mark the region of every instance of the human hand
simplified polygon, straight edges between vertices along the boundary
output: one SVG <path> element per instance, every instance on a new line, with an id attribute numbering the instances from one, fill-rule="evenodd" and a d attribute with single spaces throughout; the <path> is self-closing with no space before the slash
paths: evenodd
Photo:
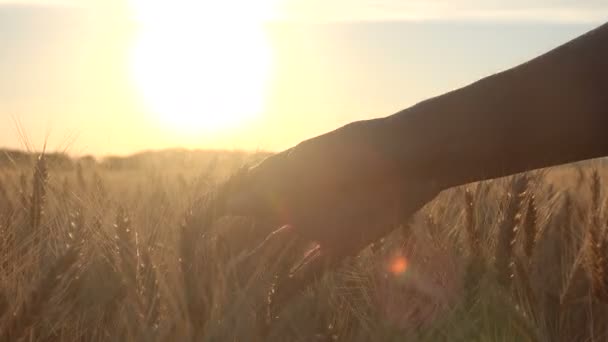
<path id="1" fill-rule="evenodd" d="M 351 255 L 385 235 L 437 195 L 440 189 L 431 179 L 415 175 L 417 161 L 415 157 L 405 161 L 401 152 L 398 158 L 390 154 L 395 146 L 389 148 L 382 120 L 371 120 L 354 123 L 332 132 L 306 141 L 290 149 L 267 158 L 257 165 L 236 175 L 230 182 L 230 194 L 227 198 L 227 211 L 232 214 L 251 216 L 272 222 L 276 227 L 288 225 L 302 238 L 317 242 L 323 250 L 339 255 Z"/>

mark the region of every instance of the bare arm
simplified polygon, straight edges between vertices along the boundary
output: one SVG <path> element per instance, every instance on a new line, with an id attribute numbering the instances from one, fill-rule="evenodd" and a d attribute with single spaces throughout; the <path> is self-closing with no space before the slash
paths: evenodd
<path id="1" fill-rule="evenodd" d="M 337 160 L 347 155 L 340 146 L 357 146 L 361 149 L 375 151 L 378 162 L 368 168 L 353 167 L 354 174 L 340 177 L 357 177 L 359 185 L 367 179 L 374 182 L 380 174 L 382 179 L 397 177 L 429 177 L 438 182 L 442 189 L 470 182 L 499 177 L 528 170 L 608 155 L 608 23 L 522 65 L 483 79 L 463 88 L 425 101 L 386 118 L 353 123 L 328 134 L 302 143 L 308 150 L 323 149 L 326 155 L 334 149 Z"/>

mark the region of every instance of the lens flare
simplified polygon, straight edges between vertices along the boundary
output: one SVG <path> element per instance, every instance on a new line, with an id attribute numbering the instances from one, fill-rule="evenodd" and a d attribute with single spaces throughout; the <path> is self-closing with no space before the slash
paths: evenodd
<path id="1" fill-rule="evenodd" d="M 408 267 L 408 262 L 406 258 L 402 256 L 398 256 L 393 258 L 390 262 L 389 269 L 392 274 L 397 276 L 402 274 L 406 272 Z"/>

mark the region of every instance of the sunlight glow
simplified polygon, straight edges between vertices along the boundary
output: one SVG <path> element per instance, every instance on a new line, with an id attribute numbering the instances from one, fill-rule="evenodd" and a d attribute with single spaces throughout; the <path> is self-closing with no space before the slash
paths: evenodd
<path id="1" fill-rule="evenodd" d="M 130 67 L 132 78 L 146 108 L 158 118 L 161 125 L 166 126 L 177 134 L 220 132 L 224 130 L 241 126 L 263 111 L 267 84 L 272 64 L 271 49 L 264 30 L 264 20 L 272 16 L 272 0 L 261 1 L 225 0 L 208 1 L 168 0 L 131 0 L 134 16 L 139 28 L 137 39 L 132 50 Z"/>

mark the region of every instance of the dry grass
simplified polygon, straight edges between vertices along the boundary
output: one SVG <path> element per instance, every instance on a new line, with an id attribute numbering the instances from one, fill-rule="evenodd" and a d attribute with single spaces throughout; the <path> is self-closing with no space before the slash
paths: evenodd
<path id="1" fill-rule="evenodd" d="M 330 266 L 334 270 L 318 277 L 325 265 L 307 263 L 307 257 L 319 252 L 314 247 L 280 242 L 275 234 L 262 244 L 274 227 L 260 227 L 244 218 L 224 217 L 217 206 L 215 186 L 243 161 L 225 157 L 183 169 L 160 162 L 139 168 L 132 165 L 115 169 L 95 163 L 76 163 L 70 168 L 56 169 L 42 158 L 33 158 L 32 163 L 0 167 L 0 341 L 215 341 L 219 340 L 330 341 L 410 340 L 415 341 L 605 341 L 608 337 L 608 215 L 605 189 L 607 169 L 599 163 L 587 163 L 472 185 L 446 191 L 398 230 L 354 257 Z"/>

